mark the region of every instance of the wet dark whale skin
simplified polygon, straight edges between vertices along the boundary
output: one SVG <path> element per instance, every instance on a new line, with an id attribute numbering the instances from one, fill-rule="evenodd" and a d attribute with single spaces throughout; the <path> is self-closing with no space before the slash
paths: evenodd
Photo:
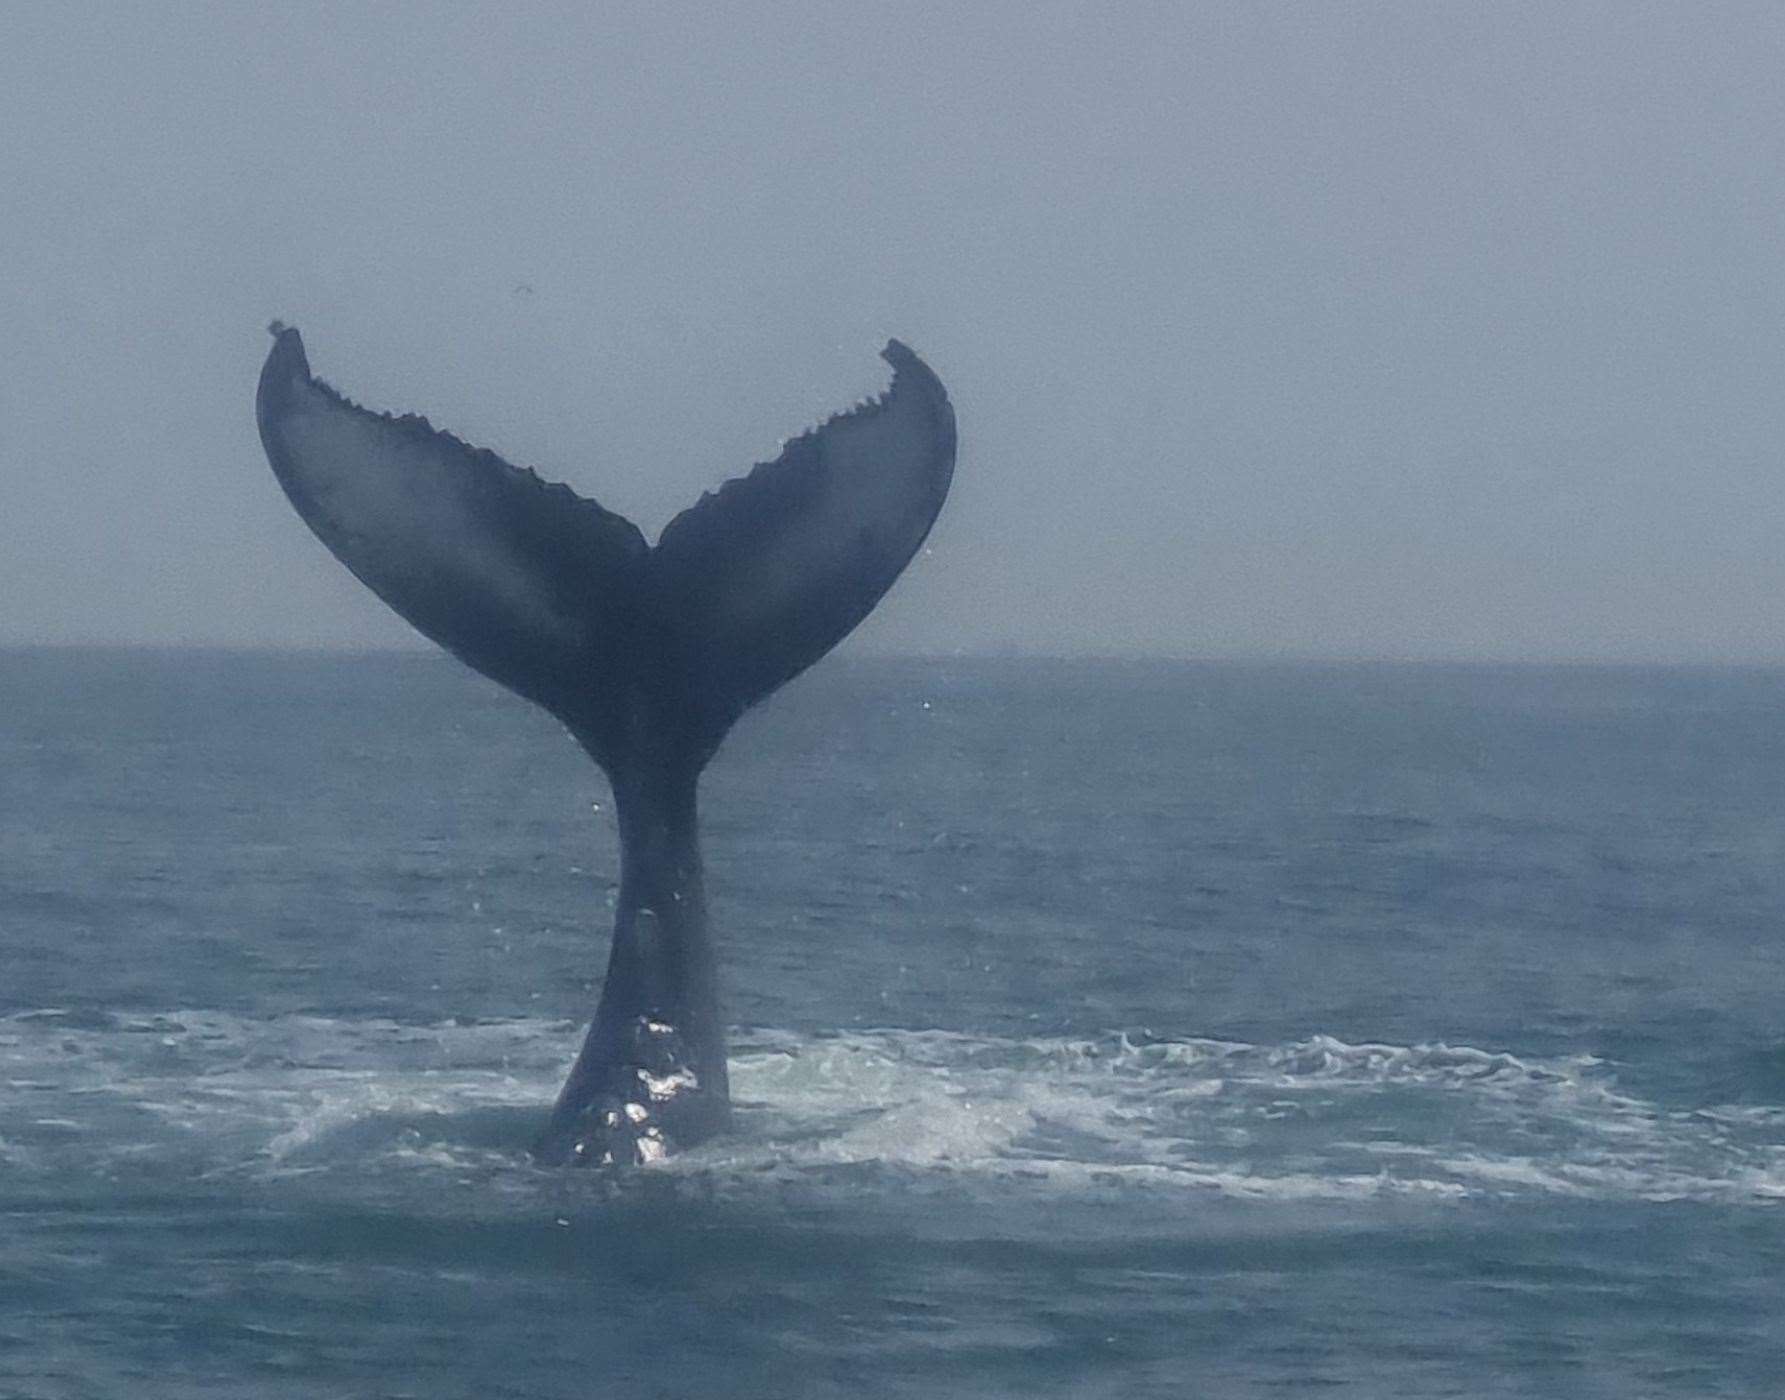
<path id="1" fill-rule="evenodd" d="M 363 410 L 312 376 L 299 332 L 277 323 L 257 393 L 257 421 L 269 464 L 298 513 L 341 562 L 416 628 L 471 666 L 556 715 L 607 775 L 614 794 L 621 850 L 620 889 L 607 975 L 589 1031 L 533 1152 L 542 1163 L 603 1165 L 646 1162 L 719 1133 L 730 1120 L 726 1049 L 698 838 L 698 777 L 739 715 L 825 654 L 870 612 L 922 545 L 949 491 L 957 446 L 954 412 L 939 379 L 898 341 L 882 351 L 895 376 L 886 393 L 788 442 L 780 455 L 676 516 L 653 547 L 624 517 L 414 418 Z"/>

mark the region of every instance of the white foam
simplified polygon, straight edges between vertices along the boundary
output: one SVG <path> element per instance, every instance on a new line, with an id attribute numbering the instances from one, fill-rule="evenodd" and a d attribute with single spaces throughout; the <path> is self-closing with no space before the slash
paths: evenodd
<path id="1" fill-rule="evenodd" d="M 981 1182 L 994 1189 L 1083 1194 L 1116 1189 L 1210 1194 L 1257 1201 L 1535 1197 L 1776 1203 L 1785 1197 L 1784 1107 L 1717 1106 L 1670 1112 L 1621 1092 L 1607 1068 L 1591 1058 L 1545 1059 L 1450 1045 L 1350 1044 L 1322 1035 L 1265 1047 L 1210 1040 L 1135 1041 L 1126 1037 L 1005 1038 L 891 1029 L 819 1036 L 759 1029 L 736 1037 L 732 1073 L 739 1132 L 651 1171 L 724 1183 L 871 1169 L 912 1181 Z M 429 1025 L 294 1016 L 262 1019 L 188 1011 L 91 1023 L 47 1009 L 0 1019 L 0 1161 L 19 1170 L 299 1176 L 384 1173 L 529 1190 L 554 1177 L 529 1166 L 523 1146 L 551 1100 L 580 1030 L 569 1022 L 523 1019 Z"/>

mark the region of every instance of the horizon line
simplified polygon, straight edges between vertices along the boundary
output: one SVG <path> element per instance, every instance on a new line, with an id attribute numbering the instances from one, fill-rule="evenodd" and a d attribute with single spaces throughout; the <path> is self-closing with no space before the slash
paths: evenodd
<path id="1" fill-rule="evenodd" d="M 1404 653 L 1211 648 L 1203 651 L 1049 650 L 1005 646 L 914 650 L 872 649 L 841 652 L 842 661 L 1005 661 L 1196 665 L 1213 664 L 1447 667 L 1461 666 L 1785 670 L 1785 656 L 1599 656 L 1587 654 L 1542 653 L 1522 656 L 1485 652 Z M 83 639 L 0 639 L 0 652 L 54 651 L 75 652 L 197 652 L 328 657 L 382 657 L 457 660 L 443 648 L 430 644 L 219 641 L 103 641 Z"/>

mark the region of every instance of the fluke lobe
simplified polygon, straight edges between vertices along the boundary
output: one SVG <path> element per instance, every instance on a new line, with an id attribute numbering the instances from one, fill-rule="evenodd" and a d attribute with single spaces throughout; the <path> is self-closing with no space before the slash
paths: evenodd
<path id="1" fill-rule="evenodd" d="M 277 324 L 256 396 L 259 432 L 272 469 L 298 513 L 335 556 L 409 623 L 472 667 L 556 715 L 607 774 L 616 804 L 621 856 L 620 892 L 607 975 L 590 1030 L 534 1150 L 542 1162 L 602 1164 L 647 1161 L 719 1131 L 729 1119 L 727 1066 L 697 834 L 697 779 L 733 723 L 747 709 L 824 655 L 871 611 L 924 541 L 953 477 L 955 418 L 942 384 L 914 353 L 895 340 L 881 353 L 894 369 L 888 391 L 787 443 L 781 455 L 681 512 L 651 546 L 629 520 L 411 416 L 395 417 L 360 408 L 311 375 L 299 332 Z"/>

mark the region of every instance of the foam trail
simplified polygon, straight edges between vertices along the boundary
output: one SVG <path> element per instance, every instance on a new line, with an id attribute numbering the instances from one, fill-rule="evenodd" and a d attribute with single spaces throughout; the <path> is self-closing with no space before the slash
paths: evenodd
<path id="1" fill-rule="evenodd" d="M 891 1029 L 818 1036 L 762 1029 L 740 1035 L 735 1062 L 739 1131 L 650 1174 L 737 1191 L 752 1182 L 819 1181 L 841 1170 L 891 1184 L 1081 1195 L 1111 1190 L 1219 1195 L 1254 1202 L 1477 1199 L 1686 1200 L 1772 1205 L 1785 1198 L 1784 1106 L 1731 1105 L 1668 1111 L 1624 1092 L 1594 1058 L 1538 1059 L 1462 1046 L 1349 1044 L 1324 1035 L 1269 1046 L 1196 1039 L 1137 1042 L 1123 1036 L 1017 1039 Z M 426 1025 L 291 1016 L 261 1019 L 198 1011 L 97 1019 L 52 1009 L 0 1018 L 0 1163 L 31 1176 L 111 1172 L 387 1180 L 409 1192 L 436 1178 L 523 1194 L 548 1189 L 523 1152 L 529 1121 L 550 1098 L 573 1024 L 524 1019 Z"/>

